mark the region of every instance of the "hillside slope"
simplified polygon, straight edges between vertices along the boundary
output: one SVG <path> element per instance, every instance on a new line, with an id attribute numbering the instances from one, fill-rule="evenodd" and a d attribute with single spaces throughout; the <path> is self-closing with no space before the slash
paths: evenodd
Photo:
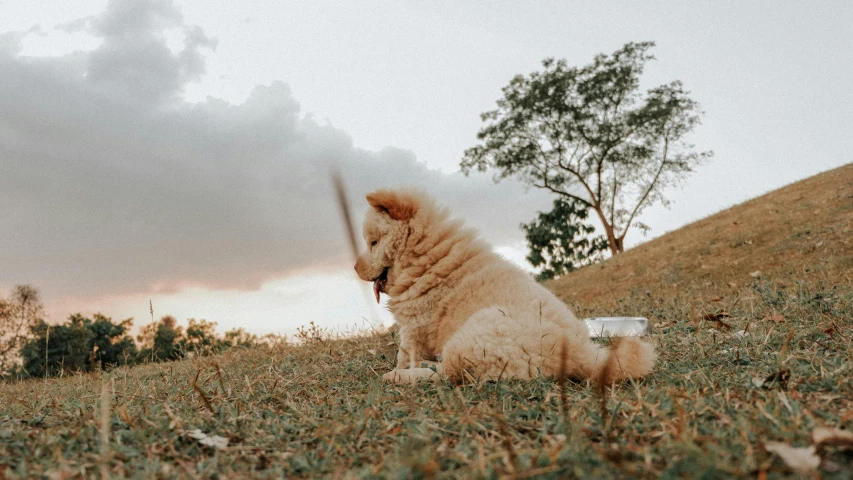
<path id="1" fill-rule="evenodd" d="M 603 315 L 614 310 L 618 299 L 647 292 L 660 297 L 684 292 L 686 287 L 700 287 L 702 291 L 716 297 L 755 282 L 756 278 L 771 279 L 805 274 L 822 276 L 825 283 L 850 286 L 853 281 L 853 165 L 849 164 L 787 186 L 733 207 L 664 235 L 599 264 L 585 268 L 549 283 L 549 287 L 566 302 L 597 310 Z"/>

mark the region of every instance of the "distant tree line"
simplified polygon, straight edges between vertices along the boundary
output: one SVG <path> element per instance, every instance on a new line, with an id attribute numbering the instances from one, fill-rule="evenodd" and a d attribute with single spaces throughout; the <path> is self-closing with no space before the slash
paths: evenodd
<path id="1" fill-rule="evenodd" d="M 80 314 L 73 314 L 63 324 L 49 324 L 43 320 L 43 306 L 37 289 L 29 285 L 17 285 L 6 299 L 0 294 L 0 379 L 17 379 L 64 375 L 73 373 L 106 370 L 119 366 L 143 363 L 170 361 L 192 356 L 209 355 L 236 347 L 250 347 L 268 343 L 280 338 L 271 336 L 261 338 L 240 328 L 230 330 L 221 335 L 215 332 L 216 323 L 205 320 L 189 319 L 186 329 L 178 325 L 176 319 L 169 315 L 143 327 L 135 339 L 131 334 L 133 318 L 117 321 L 100 314 L 87 318 Z"/>

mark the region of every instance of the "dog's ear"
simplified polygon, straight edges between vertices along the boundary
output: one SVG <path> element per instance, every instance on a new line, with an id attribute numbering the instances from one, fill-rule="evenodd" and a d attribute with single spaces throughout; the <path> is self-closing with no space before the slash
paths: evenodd
<path id="1" fill-rule="evenodd" d="M 410 194 L 389 190 L 378 190 L 365 196 L 369 205 L 381 213 L 387 213 L 392 219 L 404 221 L 412 218 L 417 213 L 419 202 L 415 196 Z"/>

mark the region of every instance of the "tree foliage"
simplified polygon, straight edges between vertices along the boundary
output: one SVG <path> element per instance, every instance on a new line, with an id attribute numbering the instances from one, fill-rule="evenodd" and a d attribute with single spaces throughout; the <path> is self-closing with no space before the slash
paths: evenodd
<path id="1" fill-rule="evenodd" d="M 132 363 L 137 359 L 137 346 L 129 334 L 133 324 L 133 319 L 129 318 L 117 323 L 110 318 L 100 314 L 95 314 L 92 319 L 82 318 L 80 314 L 71 315 L 72 322 L 76 317 L 81 317 L 85 326 L 94 334 L 89 343 L 89 348 L 91 360 L 97 363 L 101 369 Z"/>
<path id="2" fill-rule="evenodd" d="M 522 224 L 530 251 L 526 259 L 535 267 L 542 267 L 537 280 L 545 280 L 555 278 L 579 268 L 596 262 L 601 259 L 608 247 L 607 240 L 602 236 L 592 236 L 596 230 L 592 225 L 585 223 L 588 217 L 588 208 L 573 199 L 556 198 L 553 203 L 553 209 L 549 212 L 540 212 L 536 219 L 527 224 Z"/>
<path id="3" fill-rule="evenodd" d="M 234 328 L 225 332 L 223 340 L 224 343 L 227 348 L 234 347 L 247 348 L 258 345 L 261 342 L 257 335 L 249 333 L 242 328 Z"/>
<path id="4" fill-rule="evenodd" d="M 685 138 L 699 123 L 701 112 L 698 104 L 689 98 L 681 82 L 677 80 L 640 93 L 640 80 L 645 64 L 654 58 L 649 52 L 654 42 L 629 43 L 610 55 L 597 55 L 591 64 L 583 67 L 570 67 L 565 60 L 545 59 L 542 71 L 514 77 L 503 90 L 503 97 L 497 101 L 497 109 L 483 113 L 481 117 L 485 124 L 478 134 L 480 144 L 466 150 L 460 165 L 463 171 L 497 169 L 495 180 L 516 177 L 535 187 L 546 189 L 595 211 L 604 229 L 611 252 L 615 254 L 623 251 L 624 238 L 630 227 L 648 228 L 637 222 L 637 215 L 654 203 L 669 204 L 664 195 L 665 188 L 678 183 L 713 152 L 695 152 Z"/>
<path id="5" fill-rule="evenodd" d="M 30 376 L 55 376 L 62 372 L 89 371 L 89 357 L 90 351 L 89 344 L 95 335 L 83 324 L 81 316 L 71 316 L 68 324 L 60 325 L 50 325 L 41 320 L 31 328 L 31 337 L 25 342 L 21 351 L 24 371 Z"/>
<path id="6" fill-rule="evenodd" d="M 39 322 L 43 311 L 43 307 L 38 289 L 30 285 L 15 285 L 8 300 L 0 297 L 0 372 L 6 371 L 14 367 L 19 351 L 25 340 L 31 327 Z"/>
<path id="7" fill-rule="evenodd" d="M 133 321 L 129 319 L 115 324 L 111 319 L 100 314 L 95 314 L 91 320 L 79 314 L 70 315 L 67 324 L 51 325 L 39 319 L 30 329 L 30 335 L 25 341 L 21 350 L 24 372 L 29 376 L 55 376 L 62 372 L 88 372 L 100 369 L 104 370 L 116 366 L 132 363 L 136 360 L 137 350 L 132 338 L 128 334 Z"/>
<path id="8" fill-rule="evenodd" d="M 142 328 L 141 333 L 136 337 L 142 346 L 140 353 L 142 359 L 148 361 L 161 361 L 176 360 L 184 357 L 184 352 L 181 348 L 183 334 L 182 327 L 178 326 L 175 317 L 168 315 L 161 318 L 160 322 L 149 324 Z"/>
<path id="9" fill-rule="evenodd" d="M 178 325 L 174 317 L 170 316 L 163 316 L 159 322 L 149 324 L 142 328 L 137 338 L 142 347 L 139 356 L 144 361 L 163 361 L 176 360 L 189 355 L 208 355 L 220 352 L 232 347 L 246 347 L 255 346 L 261 343 L 257 336 L 239 328 L 230 330 L 221 336 L 216 333 L 216 323 L 202 319 L 198 320 L 193 318 L 188 319 L 188 324 L 185 330 Z"/>
<path id="10" fill-rule="evenodd" d="M 203 355 L 219 352 L 224 349 L 223 341 L 217 337 L 215 329 L 216 323 L 202 319 L 198 320 L 190 317 L 186 331 L 185 338 L 180 342 L 182 351 L 187 352 L 192 352 L 196 354 Z"/>

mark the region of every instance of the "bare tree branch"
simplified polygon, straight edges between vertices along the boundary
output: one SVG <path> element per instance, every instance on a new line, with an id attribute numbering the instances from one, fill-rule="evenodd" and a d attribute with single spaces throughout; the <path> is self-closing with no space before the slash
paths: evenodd
<path id="1" fill-rule="evenodd" d="M 538 188 L 542 188 L 566 197 L 571 198 L 581 203 L 590 208 L 594 208 L 594 206 L 588 201 L 578 196 L 563 190 L 557 189 L 549 185 L 545 177 L 542 184 L 533 183 L 532 185 Z"/>
<path id="2" fill-rule="evenodd" d="M 667 158 L 669 146 L 669 138 L 665 136 L 661 166 L 658 168 L 652 181 L 634 208 L 625 225 L 623 232 L 619 238 L 624 238 L 632 222 L 634 217 L 653 190 L 661 175 L 667 163 Z"/>

